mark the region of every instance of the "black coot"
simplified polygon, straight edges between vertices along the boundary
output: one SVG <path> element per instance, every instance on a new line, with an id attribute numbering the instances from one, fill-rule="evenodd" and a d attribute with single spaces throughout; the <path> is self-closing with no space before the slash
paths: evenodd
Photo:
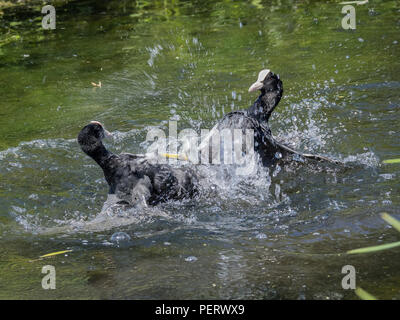
<path id="1" fill-rule="evenodd" d="M 94 160 L 102 168 L 106 180 L 109 186 L 109 194 L 114 194 L 124 202 L 133 205 L 139 204 L 153 205 L 170 200 L 179 200 L 195 196 L 197 192 L 196 183 L 197 179 L 195 174 L 189 168 L 174 168 L 165 164 L 154 164 L 145 156 L 129 154 L 124 154 L 116 155 L 106 149 L 101 141 L 109 134 L 99 122 L 93 121 L 82 129 L 78 136 L 78 142 L 84 152 Z"/>
<path id="2" fill-rule="evenodd" d="M 199 150 L 209 147 L 210 143 L 217 130 L 219 132 L 225 129 L 241 129 L 244 135 L 247 128 L 254 131 L 254 150 L 259 154 L 261 161 L 264 166 L 270 166 L 278 161 L 282 161 L 295 159 L 301 161 L 308 159 L 321 161 L 322 160 L 334 163 L 340 163 L 322 156 L 301 153 L 291 149 L 275 140 L 268 125 L 268 121 L 272 113 L 280 101 L 283 94 L 283 84 L 278 75 L 275 74 L 266 68 L 260 72 L 257 81 L 249 88 L 249 92 L 253 92 L 259 90 L 261 94 L 251 107 L 246 110 L 230 112 L 223 117 L 214 127 L 201 143 Z M 210 163 L 212 160 L 211 156 L 215 154 L 213 149 L 210 155 Z"/>

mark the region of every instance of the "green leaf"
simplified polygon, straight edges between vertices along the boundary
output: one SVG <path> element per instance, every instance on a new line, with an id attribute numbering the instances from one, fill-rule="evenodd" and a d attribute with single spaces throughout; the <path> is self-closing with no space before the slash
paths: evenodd
<path id="1" fill-rule="evenodd" d="M 390 215 L 386 213 L 382 213 L 381 215 L 382 219 L 383 219 L 388 223 L 393 226 L 396 230 L 400 232 L 400 221 L 399 221 Z"/>
<path id="2" fill-rule="evenodd" d="M 356 288 L 355 293 L 360 299 L 365 300 L 377 300 L 377 298 L 365 291 L 361 288 Z"/>
<path id="3" fill-rule="evenodd" d="M 396 242 L 382 245 L 376 246 L 374 246 L 347 251 L 347 254 L 355 254 L 368 253 L 372 252 L 385 250 L 400 246 L 400 241 L 398 242 Z"/>
<path id="4" fill-rule="evenodd" d="M 10 22 L 10 26 L 17 26 L 22 24 L 22 22 L 18 21 L 20 22 L 13 21 L 15 22 Z"/>
<path id="5" fill-rule="evenodd" d="M 263 6 L 261 0 L 253 0 L 251 1 L 252 5 L 253 5 L 258 9 L 263 9 Z"/>
<path id="6" fill-rule="evenodd" d="M 383 163 L 388 164 L 395 164 L 400 163 L 400 159 L 387 159 L 389 160 L 384 160 Z"/>

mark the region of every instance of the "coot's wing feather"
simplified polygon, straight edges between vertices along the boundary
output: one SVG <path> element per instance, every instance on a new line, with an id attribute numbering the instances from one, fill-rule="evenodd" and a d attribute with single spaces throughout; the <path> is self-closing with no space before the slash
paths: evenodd
<path id="1" fill-rule="evenodd" d="M 335 164 L 344 164 L 337 160 L 328 158 L 324 156 L 304 153 L 297 151 L 274 139 L 269 128 L 265 126 L 258 121 L 252 117 L 247 116 L 245 113 L 242 112 L 230 113 L 228 118 L 235 119 L 235 121 L 230 120 L 229 122 L 236 124 L 236 128 L 237 127 L 245 129 L 253 129 L 255 133 L 254 137 L 256 142 L 263 145 L 263 149 L 269 151 L 264 154 L 259 149 L 260 154 L 264 160 L 267 158 L 273 158 L 276 152 L 280 152 L 284 158 L 290 155 L 298 155 L 304 158 L 311 160 L 322 161 L 326 161 Z M 235 128 L 235 124 L 231 127 Z M 240 121 L 238 116 L 240 114 Z"/>
<path id="2" fill-rule="evenodd" d="M 332 159 L 329 158 L 324 156 L 311 154 L 303 153 L 295 150 L 289 147 L 282 143 L 276 141 L 276 143 L 280 149 L 282 149 L 285 153 L 294 154 L 298 155 L 307 159 L 319 161 L 326 161 L 335 164 L 344 165 L 344 163 L 338 160 Z"/>
<path id="3" fill-rule="evenodd" d="M 137 154 L 125 153 L 121 153 L 119 156 L 120 158 L 128 160 L 134 160 L 144 158 L 145 158 L 147 157 L 143 154 Z"/>

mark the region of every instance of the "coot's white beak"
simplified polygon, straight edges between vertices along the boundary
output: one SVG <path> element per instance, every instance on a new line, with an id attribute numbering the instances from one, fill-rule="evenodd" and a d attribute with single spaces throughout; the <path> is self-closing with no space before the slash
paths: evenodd
<path id="1" fill-rule="evenodd" d="M 264 69 L 259 73 L 257 81 L 253 84 L 251 86 L 249 89 L 249 92 L 253 92 L 259 90 L 263 87 L 263 82 L 267 76 L 270 72 L 270 70 L 268 69 Z"/>
<path id="2" fill-rule="evenodd" d="M 112 138 L 113 136 L 110 132 L 105 129 L 104 130 L 104 126 L 103 128 L 105 136 L 105 138 Z"/>
<path id="3" fill-rule="evenodd" d="M 253 92 L 261 89 L 263 85 L 263 83 L 261 82 L 257 82 L 259 81 L 256 82 L 250 86 L 249 90 L 247 91 L 252 92 Z"/>

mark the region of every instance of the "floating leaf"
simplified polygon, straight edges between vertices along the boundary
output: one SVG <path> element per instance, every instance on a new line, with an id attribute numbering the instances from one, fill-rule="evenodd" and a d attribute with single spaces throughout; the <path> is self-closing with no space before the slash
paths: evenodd
<path id="1" fill-rule="evenodd" d="M 94 82 L 91 82 L 91 84 L 92 86 L 101 88 L 102 86 L 102 84 L 100 80 L 98 84 Z"/>
<path id="2" fill-rule="evenodd" d="M 18 26 L 22 24 L 22 22 L 18 21 L 20 22 L 13 21 L 15 22 L 11 22 L 10 25 L 11 26 Z"/>
<path id="3" fill-rule="evenodd" d="M 143 13 L 141 12 L 137 13 L 130 14 L 130 17 L 134 18 L 141 17 Z"/>
<path id="4" fill-rule="evenodd" d="M 376 300 L 378 299 L 361 288 L 356 288 L 355 293 L 360 299 L 365 300 Z"/>
<path id="5" fill-rule="evenodd" d="M 347 4 L 353 4 L 362 5 L 368 3 L 369 0 L 363 0 L 361 1 L 351 1 L 341 2 L 339 3 L 344 5 Z"/>
<path id="6" fill-rule="evenodd" d="M 396 242 L 382 245 L 374 246 L 347 251 L 347 254 L 356 254 L 367 253 L 372 252 L 385 250 L 400 246 L 400 241 L 398 242 Z"/>
<path id="7" fill-rule="evenodd" d="M 387 159 L 389 160 L 384 160 L 383 163 L 386 164 L 395 164 L 400 163 L 400 159 Z"/>
<path id="8" fill-rule="evenodd" d="M 72 250 L 63 250 L 65 251 L 60 251 L 47 254 L 40 256 L 40 258 L 44 258 L 52 256 L 58 255 L 69 252 L 72 252 Z"/>
<path id="9" fill-rule="evenodd" d="M 396 220 L 395 218 L 390 215 L 386 213 L 382 213 L 381 215 L 382 219 L 383 219 L 388 223 L 393 226 L 396 230 L 400 232 L 400 221 Z"/>
<path id="10" fill-rule="evenodd" d="M 258 9 L 263 9 L 263 6 L 261 0 L 255 0 L 251 1 L 252 4 L 253 5 Z"/>

